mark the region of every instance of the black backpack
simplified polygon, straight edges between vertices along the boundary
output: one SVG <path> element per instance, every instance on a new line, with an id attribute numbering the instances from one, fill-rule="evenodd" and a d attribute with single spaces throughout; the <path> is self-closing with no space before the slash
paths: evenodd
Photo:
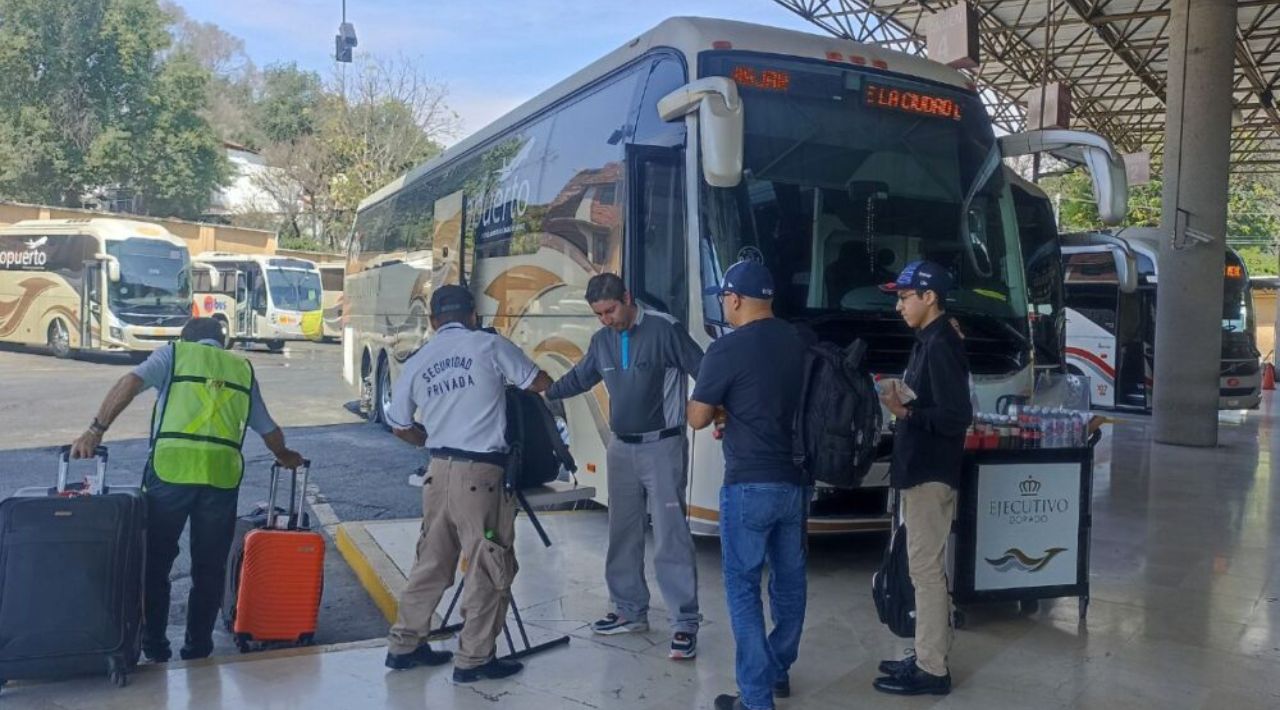
<path id="1" fill-rule="evenodd" d="M 881 427 L 881 407 L 873 379 L 861 365 L 868 346 L 859 338 L 843 349 L 829 342 L 812 343 L 807 350 L 801 398 L 797 413 L 794 448 L 795 456 L 811 479 L 836 487 L 847 488 L 857 487 L 868 472 L 875 458 Z"/>
<path id="2" fill-rule="evenodd" d="M 913 638 L 915 634 L 915 589 L 910 577 L 907 550 L 907 532 L 905 524 L 899 522 L 894 531 L 880 568 L 872 577 L 872 595 L 879 619 L 896 635 L 903 638 Z"/>
<path id="3" fill-rule="evenodd" d="M 576 472 L 576 463 L 560 435 L 553 416 L 541 395 L 509 386 L 506 390 L 507 439 L 510 450 L 506 471 L 506 487 L 511 490 L 521 490 L 542 485 L 558 479 L 562 465 L 569 472 Z"/>

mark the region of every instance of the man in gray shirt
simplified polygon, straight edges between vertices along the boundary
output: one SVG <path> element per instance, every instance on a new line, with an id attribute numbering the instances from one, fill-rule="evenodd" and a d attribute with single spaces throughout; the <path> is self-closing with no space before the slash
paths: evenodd
<path id="1" fill-rule="evenodd" d="M 610 397 L 610 427 L 614 435 L 607 449 L 609 539 L 606 560 L 606 578 L 614 611 L 592 625 L 595 633 L 606 635 L 648 631 L 649 590 L 644 577 L 645 515 L 651 514 L 655 541 L 654 565 L 658 583 L 670 611 L 673 636 L 669 656 L 673 659 L 692 659 L 696 654 L 696 636 L 701 617 L 698 611 L 695 552 L 686 517 L 687 451 L 685 408 L 687 378 L 697 374 L 703 354 L 684 328 L 669 315 L 649 310 L 634 301 L 618 275 L 607 273 L 594 276 L 587 285 L 586 300 L 605 327 L 593 335 L 587 352 L 576 366 L 545 393 L 549 399 L 561 399 L 585 393 L 603 380 Z"/>

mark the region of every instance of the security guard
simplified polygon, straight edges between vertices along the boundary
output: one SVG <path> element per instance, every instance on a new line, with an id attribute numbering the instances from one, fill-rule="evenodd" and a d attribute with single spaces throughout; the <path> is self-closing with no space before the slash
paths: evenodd
<path id="1" fill-rule="evenodd" d="M 212 318 L 193 318 L 183 328 L 180 341 L 157 350 L 110 389 L 89 429 L 73 443 L 73 457 L 89 458 L 114 420 L 142 390 L 154 387 L 158 393 L 154 412 L 150 455 L 144 475 L 144 494 L 148 512 L 143 651 L 150 660 L 163 663 L 172 657 L 167 635 L 170 595 L 169 576 L 184 526 L 190 518 L 192 588 L 189 594 L 185 643 L 180 652 L 182 660 L 204 658 L 213 651 L 212 632 L 223 592 L 227 557 L 234 536 L 239 486 L 245 469 L 241 447 L 248 427 L 257 431 L 280 465 L 294 469 L 302 464 L 302 456 L 286 447 L 284 435 L 269 415 L 248 360 L 224 351 L 222 325 Z"/>
<path id="2" fill-rule="evenodd" d="M 552 382 L 516 345 L 499 335 L 477 329 L 474 301 L 468 289 L 450 284 L 433 291 L 430 306 L 434 336 L 407 361 L 395 384 L 387 419 L 398 437 L 417 446 L 428 445 L 431 457 L 423 487 L 424 517 L 414 563 L 398 605 L 398 619 L 390 631 L 386 666 L 396 670 L 447 663 L 453 654 L 432 650 L 427 642 L 432 615 L 444 592 L 453 585 L 460 554 L 470 563 L 461 604 L 464 620 L 452 679 L 459 684 L 506 677 L 521 671 L 522 664 L 495 658 L 495 641 L 503 626 L 517 565 L 513 551 L 515 506 L 503 485 L 507 450 L 504 388 L 509 384 L 542 393 Z M 414 425 L 416 411 L 422 426 Z"/>

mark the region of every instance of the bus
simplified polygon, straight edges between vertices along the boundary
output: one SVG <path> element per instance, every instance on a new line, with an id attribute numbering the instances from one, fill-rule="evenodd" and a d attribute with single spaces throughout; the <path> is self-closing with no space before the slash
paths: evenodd
<path id="1" fill-rule="evenodd" d="M 139 360 L 155 349 L 178 338 L 191 313 L 190 260 L 186 243 L 157 224 L 112 218 L 87 218 L 83 219 L 23 220 L 0 230 L 0 342 L 46 346 L 54 356 L 65 359 L 80 351 L 129 352 Z"/>
<path id="2" fill-rule="evenodd" d="M 674 316 L 704 348 L 728 329 L 717 299 L 702 296 L 736 260 L 755 259 L 770 267 L 777 285 L 776 313 L 842 346 L 863 337 L 874 372 L 901 375 L 914 339 L 879 286 L 914 258 L 943 262 L 959 276 L 947 306 L 965 329 L 977 400 L 989 412 L 1004 393 L 1031 395 L 1033 359 L 1027 319 L 1028 298 L 1016 216 L 1001 157 L 1046 149 L 1091 154 L 1104 169 L 1092 175 L 1104 215 L 1125 201 L 1123 169 L 1115 150 L 1100 137 L 1069 131 L 996 137 L 977 91 L 961 73 L 924 59 L 830 37 L 722 20 L 673 17 L 595 62 L 361 201 L 348 245 L 343 375 L 373 420 L 382 420 L 399 367 L 428 337 L 427 305 L 432 288 L 461 282 L 474 293 L 482 320 L 520 346 L 552 377 L 562 376 L 581 358 L 599 324 L 583 298 L 587 282 L 595 273 L 619 272 L 639 303 Z M 888 464 L 878 463 L 860 489 L 816 488 L 809 530 L 822 534 L 884 528 Z M 607 505 L 608 394 L 599 386 L 590 395 L 564 401 L 561 412 L 584 480 Z M 716 534 L 723 458 L 719 442 L 705 432 L 689 433 L 688 516 L 696 534 Z"/>
<path id="3" fill-rule="evenodd" d="M 1151 411 L 1153 383 L 1160 232 L 1153 228 L 1127 228 L 1114 234 L 1090 233 L 1070 235 L 1064 253 L 1067 312 L 1067 364 L 1071 371 L 1091 377 L 1091 400 L 1094 407 L 1147 413 Z M 1261 400 L 1261 363 L 1255 340 L 1254 309 L 1248 274 L 1241 257 L 1228 247 L 1224 259 L 1224 288 L 1222 306 L 1222 350 L 1219 409 L 1257 409 Z M 1133 263 L 1134 276 L 1125 276 L 1123 262 Z"/>
<path id="4" fill-rule="evenodd" d="M 330 341 L 339 339 L 342 333 L 343 295 L 346 267 L 345 262 L 325 262 L 317 265 L 320 272 L 323 296 L 322 302 L 323 318 L 323 339 Z"/>
<path id="5" fill-rule="evenodd" d="M 298 258 L 216 252 L 205 252 L 194 257 L 194 315 L 217 319 L 225 326 L 227 348 L 234 343 L 263 343 L 272 351 L 281 351 L 288 340 L 319 340 L 322 334 L 321 295 L 321 276 L 314 262 Z"/>

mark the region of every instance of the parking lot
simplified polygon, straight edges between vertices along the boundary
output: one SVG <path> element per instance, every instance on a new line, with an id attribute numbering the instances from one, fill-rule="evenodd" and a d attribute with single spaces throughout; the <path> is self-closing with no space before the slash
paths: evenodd
<path id="1" fill-rule="evenodd" d="M 248 351 L 270 412 L 284 430 L 289 444 L 312 461 L 312 499 L 329 504 L 337 520 L 366 520 L 420 516 L 420 489 L 408 486 L 407 478 L 421 462 L 423 455 L 344 407 L 352 397 L 341 378 L 340 344 L 291 343 L 281 354 L 259 348 Z M 82 359 L 60 360 L 34 350 L 6 347 L 0 350 L 3 390 L 0 403 L 0 498 L 24 486 L 51 485 L 56 472 L 57 447 L 70 442 L 84 430 L 110 386 L 134 366 L 126 356 L 91 355 Z M 326 643 L 377 638 L 386 632 L 386 622 L 331 542 L 327 551 L 325 586 L 317 642 Z M 137 484 L 147 455 L 147 430 L 155 394 L 147 391 L 114 424 L 103 442 L 110 448 L 110 482 Z M 270 454 L 252 432 L 245 441 L 246 475 L 239 500 L 242 514 L 266 500 Z M 181 642 L 190 570 L 184 538 L 183 552 L 174 568 L 170 636 L 177 647 Z M 217 653 L 237 653 L 228 635 L 219 632 Z"/>

